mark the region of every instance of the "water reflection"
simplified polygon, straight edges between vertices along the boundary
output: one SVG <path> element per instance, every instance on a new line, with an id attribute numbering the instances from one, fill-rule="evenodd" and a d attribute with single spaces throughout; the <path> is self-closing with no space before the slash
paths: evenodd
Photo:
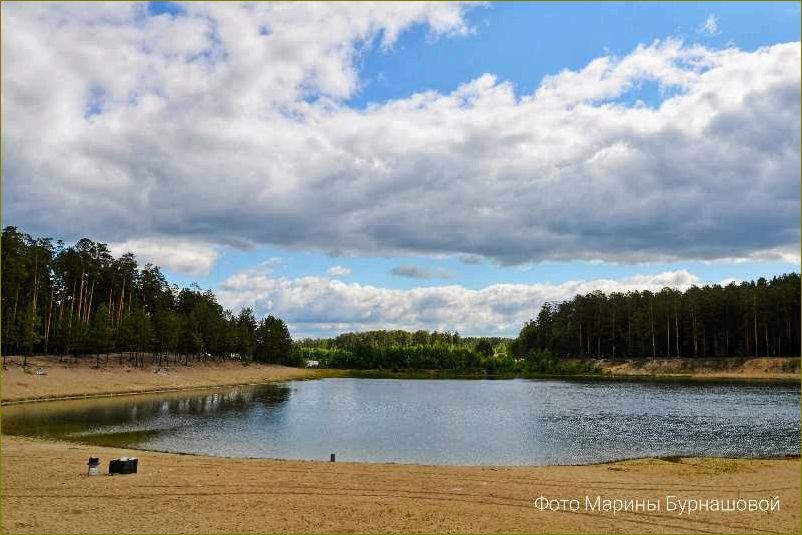
<path id="1" fill-rule="evenodd" d="M 232 415 L 243 413 L 256 404 L 273 409 L 288 401 L 291 389 L 286 385 L 280 384 L 257 388 L 240 388 L 207 392 L 151 395 L 105 399 L 78 400 L 18 405 L 3 408 L 2 432 L 9 434 L 75 439 L 91 442 L 101 442 L 133 447 L 141 445 L 135 433 L 142 432 L 141 438 L 154 435 L 153 431 L 170 432 L 190 424 L 196 424 L 203 420 L 228 418 Z M 124 441 L 91 440 L 112 435 L 124 435 Z"/>
<path id="2" fill-rule="evenodd" d="M 343 460 L 409 462 L 440 464 L 575 464 L 644 456 L 692 455 L 767 456 L 800 453 L 799 385 L 698 384 L 507 380 L 499 381 L 342 379 L 338 378 L 204 392 L 12 406 L 3 409 L 3 433 L 65 438 L 99 444 L 228 456 L 326 459 L 331 451 Z"/>

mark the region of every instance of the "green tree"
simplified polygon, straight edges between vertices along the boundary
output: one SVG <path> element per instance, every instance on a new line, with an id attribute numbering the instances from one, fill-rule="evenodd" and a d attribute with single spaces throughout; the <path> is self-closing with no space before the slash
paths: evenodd
<path id="1" fill-rule="evenodd" d="M 493 346 L 491 341 L 483 337 L 476 345 L 476 351 L 485 357 L 489 357 L 493 355 Z"/>
<path id="2" fill-rule="evenodd" d="M 258 362 L 262 362 L 284 364 L 290 364 L 292 355 L 292 340 L 288 329 L 284 321 L 271 315 L 269 315 L 261 321 L 256 331 L 256 343 L 254 355 L 254 359 Z"/>
<path id="3" fill-rule="evenodd" d="M 26 307 L 20 319 L 19 332 L 20 342 L 24 357 L 23 366 L 27 366 L 27 361 L 28 357 L 33 351 L 33 347 L 39 341 L 38 328 L 38 318 L 33 303 L 29 303 Z"/>
<path id="4" fill-rule="evenodd" d="M 251 308 L 247 307 L 242 309 L 235 322 L 234 327 L 236 333 L 235 342 L 235 350 L 244 360 L 250 360 L 254 355 L 254 351 L 256 344 L 256 333 L 257 323 Z"/>
<path id="5" fill-rule="evenodd" d="M 104 303 L 99 306 L 94 312 L 87 333 L 88 344 L 89 352 L 96 354 L 96 367 L 100 367 L 100 355 L 105 353 L 108 357 L 108 352 L 110 351 L 114 340 L 113 333 L 111 326 L 109 307 Z"/>
<path id="6" fill-rule="evenodd" d="M 161 367 L 162 361 L 162 353 L 168 353 L 167 361 L 169 365 L 169 353 L 178 351 L 181 335 L 181 330 L 182 326 L 180 317 L 174 310 L 161 311 L 157 316 L 156 323 L 157 338 L 159 346 L 159 364 Z"/>

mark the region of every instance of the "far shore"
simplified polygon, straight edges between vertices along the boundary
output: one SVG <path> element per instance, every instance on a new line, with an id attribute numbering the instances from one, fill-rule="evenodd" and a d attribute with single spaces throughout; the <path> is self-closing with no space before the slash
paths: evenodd
<path id="1" fill-rule="evenodd" d="M 498 466 L 439 466 L 224 458 L 117 449 L 3 435 L 2 440 L 2 532 L 11 533 L 448 533 L 797 533 L 800 526 L 800 459 L 735 459 L 697 458 L 644 459 L 583 466 L 508 467 Z M 702 511 L 682 515 L 666 510 L 667 496 L 685 500 L 779 499 L 779 511 L 724 512 Z M 99 455 L 104 474 L 112 457 L 138 457 L 140 470 L 135 475 L 86 477 L 87 457 Z M 661 500 L 661 511 L 585 511 L 585 496 L 594 499 Z M 579 512 L 539 510 L 534 501 L 542 495 L 550 499 L 579 500 L 584 506 Z"/>
<path id="2" fill-rule="evenodd" d="M 22 367 L 20 357 L 10 358 L 2 374 L 2 404 L 77 398 L 115 396 L 241 386 L 287 380 L 313 378 L 322 375 L 320 370 L 260 364 L 250 364 L 246 366 L 237 362 L 192 362 L 187 366 L 176 364 L 158 367 L 148 364 L 144 368 L 118 365 L 113 358 L 108 363 L 96 369 L 94 358 L 84 358 L 74 362 L 59 362 L 57 357 L 29 357 L 27 369 Z M 42 375 L 37 375 L 37 369 L 42 369 Z"/>
<path id="3" fill-rule="evenodd" d="M 28 358 L 28 368 L 21 367 L 21 357 L 9 357 L 2 373 L 2 404 L 76 398 L 112 396 L 240 386 L 287 380 L 342 376 L 415 378 L 505 378 L 513 376 L 452 372 L 440 370 L 397 371 L 389 370 L 342 370 L 299 368 L 251 363 L 246 366 L 237 362 L 192 362 L 187 366 L 176 364 L 158 367 L 148 364 L 144 368 L 118 365 L 115 357 L 95 368 L 96 359 L 87 357 L 60 362 L 56 356 Z M 758 381 L 800 383 L 799 358 L 775 357 L 760 357 L 740 359 L 670 359 L 613 361 L 609 360 L 598 361 L 600 374 L 563 376 L 567 378 L 615 379 Z M 516 375 L 520 377 L 564 377 L 555 376 Z"/>

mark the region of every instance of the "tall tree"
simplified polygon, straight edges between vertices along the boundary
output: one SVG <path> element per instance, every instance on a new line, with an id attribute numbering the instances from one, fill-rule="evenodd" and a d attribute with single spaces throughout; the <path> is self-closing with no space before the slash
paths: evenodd
<path id="1" fill-rule="evenodd" d="M 288 329 L 284 321 L 271 315 L 269 315 L 261 321 L 256 331 L 256 343 L 254 355 L 254 359 L 258 362 L 265 362 L 281 364 L 288 363 L 291 357 L 292 340 Z"/>

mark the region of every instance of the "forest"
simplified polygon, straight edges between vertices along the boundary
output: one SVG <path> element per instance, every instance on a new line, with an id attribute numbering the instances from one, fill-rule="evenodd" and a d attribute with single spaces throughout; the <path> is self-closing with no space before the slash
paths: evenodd
<path id="1" fill-rule="evenodd" d="M 220 306 L 212 290 L 202 291 L 196 284 L 189 288 L 179 288 L 168 283 L 158 266 L 147 264 L 140 268 L 131 252 L 114 259 L 106 244 L 84 238 L 68 248 L 61 240 L 55 242 L 50 238 L 35 238 L 10 225 L 2 230 L 2 348 L 4 363 L 7 355 L 22 355 L 26 365 L 28 355 L 52 354 L 60 357 L 93 355 L 98 365 L 112 353 L 119 353 L 119 362 L 144 366 L 146 355 L 153 363 L 182 362 L 187 365 L 191 360 L 228 359 L 298 365 L 293 355 L 290 333 L 284 321 L 271 315 L 258 322 L 248 307 L 236 315 Z"/>
<path id="2" fill-rule="evenodd" d="M 800 356 L 800 275 L 793 273 L 755 281 L 698 287 L 694 286 L 684 291 L 666 288 L 657 293 L 648 291 L 605 294 L 599 291 L 558 303 L 546 303 L 540 310 L 536 318 L 527 323 L 511 346 L 513 354 L 524 355 L 533 350 L 547 351 L 559 357 L 626 358 Z"/>
<path id="3" fill-rule="evenodd" d="M 249 307 L 235 313 L 222 307 L 211 290 L 202 291 L 196 284 L 184 289 L 168 283 L 157 265 L 139 265 L 131 252 L 114 259 L 106 244 L 83 238 L 72 246 L 47 238 L 35 238 L 10 225 L 2 231 L 2 355 L 94 356 L 97 366 L 115 352 L 120 362 L 143 366 L 147 355 L 153 363 L 232 359 L 300 366 L 313 359 L 322 367 L 346 369 L 469 371 L 487 373 L 593 373 L 596 359 L 699 357 L 800 356 L 800 276 L 795 273 L 755 281 L 698 287 L 607 294 L 597 291 L 561 302 L 544 304 L 536 316 L 524 325 L 516 338 L 462 337 L 456 332 L 381 330 L 341 334 L 331 339 L 306 339 L 294 342 L 284 321 L 271 315 L 258 321 Z"/>
<path id="4" fill-rule="evenodd" d="M 739 284 L 695 286 L 683 291 L 667 288 L 657 292 L 643 291 L 607 294 L 597 291 L 561 302 L 544 304 L 535 318 L 525 324 L 515 339 L 493 338 L 461 338 L 458 333 L 387 331 L 347 333 L 325 340 L 301 340 L 295 344 L 303 358 L 319 360 L 322 366 L 347 369 L 480 371 L 487 373 L 593 373 L 596 369 L 594 360 L 687 357 L 696 358 L 800 355 L 800 276 L 794 273 Z"/>

